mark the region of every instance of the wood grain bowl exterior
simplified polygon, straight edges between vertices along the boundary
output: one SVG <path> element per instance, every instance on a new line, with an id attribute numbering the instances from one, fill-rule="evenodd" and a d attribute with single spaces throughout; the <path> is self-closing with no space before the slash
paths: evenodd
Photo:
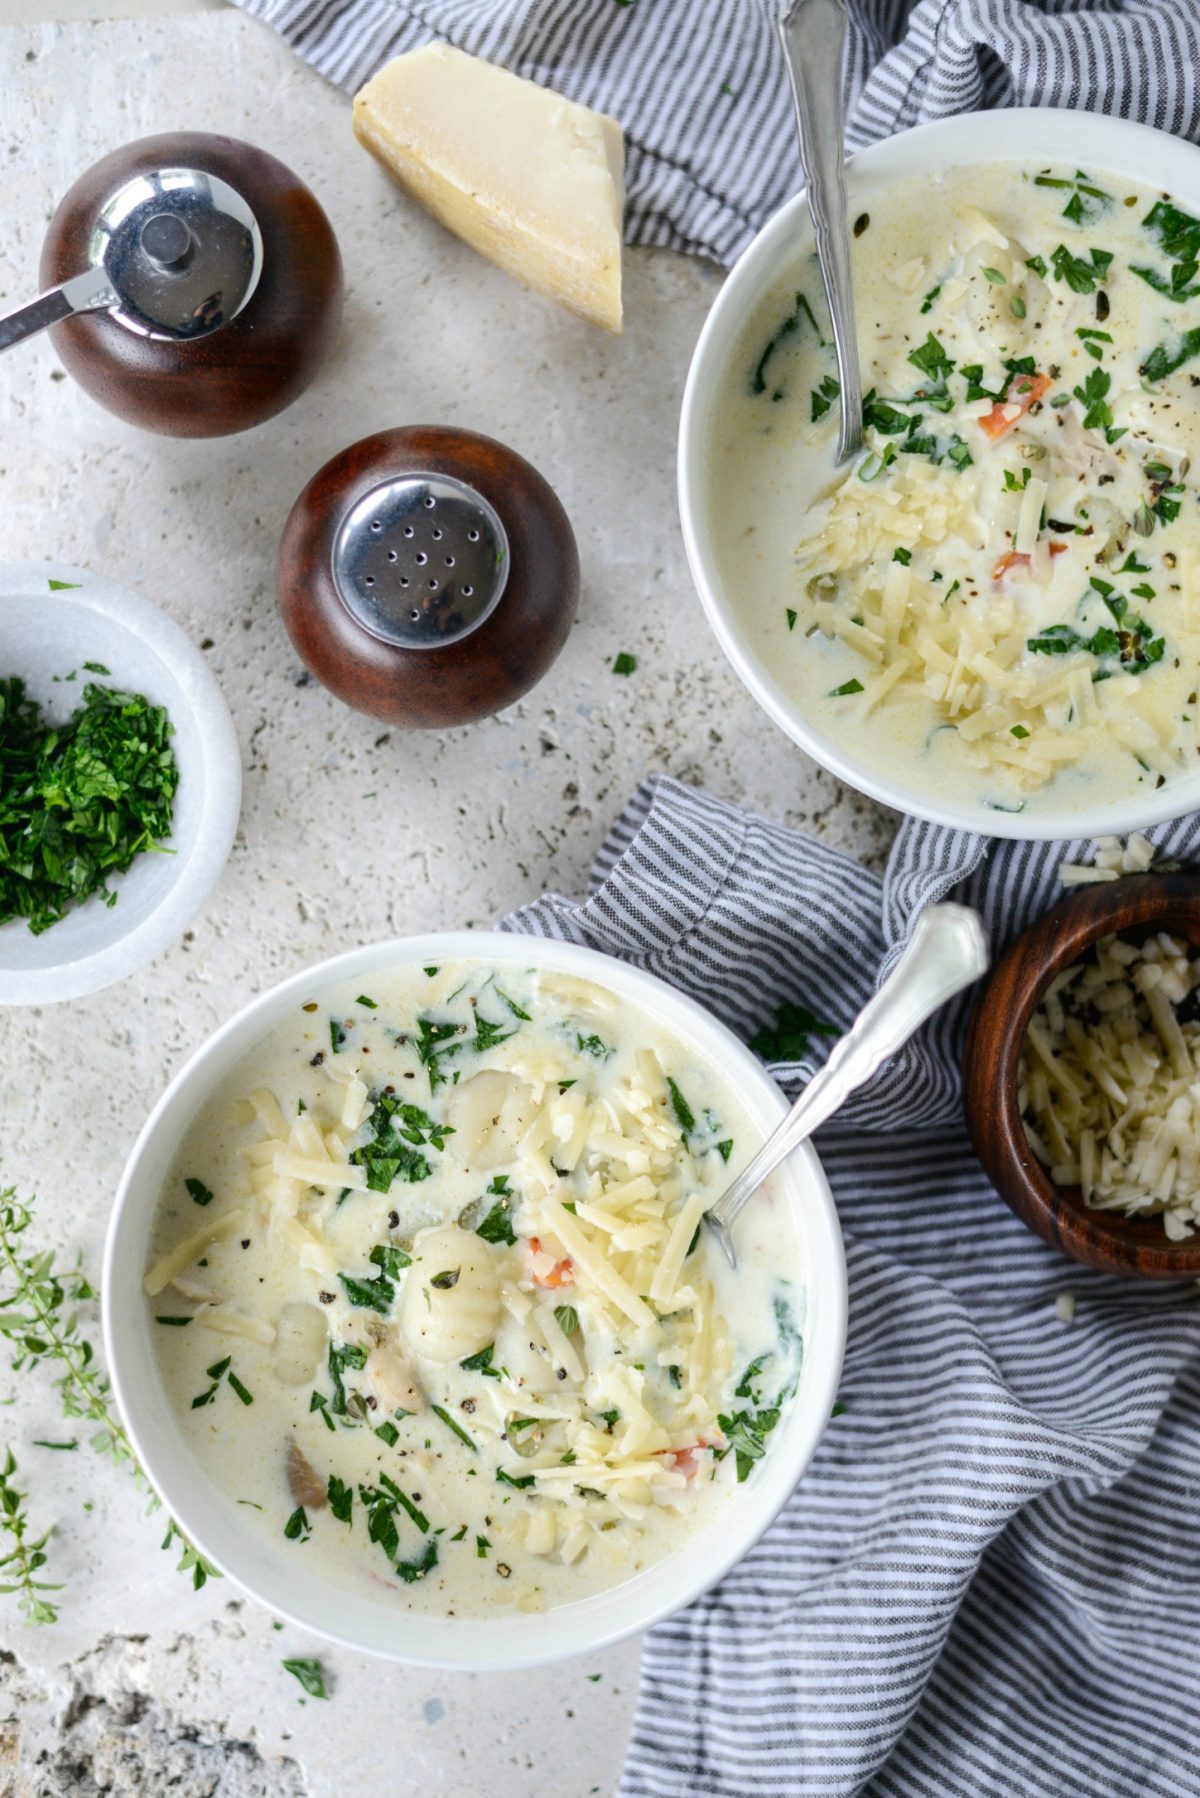
<path id="1" fill-rule="evenodd" d="M 1200 1278 L 1200 1236 L 1175 1244 L 1167 1239 L 1160 1216 L 1133 1219 L 1086 1206 L 1078 1188 L 1056 1186 L 1029 1146 L 1018 1107 L 1017 1088 L 1021 1047 L 1029 1021 L 1048 983 L 1102 937 L 1121 932 L 1136 935 L 1164 929 L 1200 947 L 1200 875 L 1135 875 L 1073 890 L 1009 946 L 978 999 L 968 1028 L 963 1067 L 963 1088 L 967 1125 L 981 1162 L 998 1193 L 1033 1231 L 1071 1258 L 1104 1273 L 1159 1280 Z"/>

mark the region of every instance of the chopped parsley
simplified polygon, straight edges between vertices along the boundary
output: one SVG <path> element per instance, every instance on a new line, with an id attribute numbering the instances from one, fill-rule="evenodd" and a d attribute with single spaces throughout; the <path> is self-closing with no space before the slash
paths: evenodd
<path id="1" fill-rule="evenodd" d="M 351 1305 L 358 1308 L 369 1308 L 384 1316 L 391 1311 L 395 1297 L 395 1286 L 383 1271 L 370 1278 L 360 1278 L 339 1272 L 338 1278 Z"/>
<path id="2" fill-rule="evenodd" d="M 885 435 L 903 435 L 908 431 L 913 421 L 910 414 L 901 410 L 890 402 L 878 399 L 872 388 L 863 399 L 863 418 L 864 428 L 870 427 Z"/>
<path id="3" fill-rule="evenodd" d="M 940 386 L 944 386 L 956 365 L 946 352 L 939 339 L 932 332 L 927 335 L 925 343 L 909 353 L 906 360 Z"/>
<path id="4" fill-rule="evenodd" d="M 1113 253 L 1092 247 L 1088 259 L 1073 256 L 1065 246 L 1060 244 L 1051 255 L 1050 266 L 1055 280 L 1065 281 L 1072 291 L 1081 294 L 1091 294 L 1106 278 L 1113 259 Z"/>
<path id="5" fill-rule="evenodd" d="M 636 657 L 630 653 L 622 651 L 613 658 L 612 671 L 615 675 L 627 676 L 636 671 L 637 665 Z"/>
<path id="6" fill-rule="evenodd" d="M 475 1021 L 476 1030 L 474 1046 L 477 1052 L 483 1052 L 506 1041 L 515 1034 L 515 1029 L 507 1031 L 503 1025 L 491 1022 L 476 1012 Z"/>
<path id="7" fill-rule="evenodd" d="M 1126 432 L 1124 428 L 1113 428 L 1113 414 L 1107 398 L 1111 385 L 1111 375 L 1100 367 L 1090 370 L 1083 383 L 1073 389 L 1073 396 L 1084 409 L 1083 425 L 1085 429 L 1103 430 L 1108 443 L 1113 443 Z"/>
<path id="8" fill-rule="evenodd" d="M 111 908 L 119 896 L 107 883 L 110 876 L 127 870 L 141 853 L 162 845 L 170 835 L 179 770 L 170 742 L 174 731 L 166 710 L 137 695 L 88 683 L 82 703 L 64 724 L 52 728 L 43 723 L 39 704 L 27 695 L 23 680 L 0 678 L 0 924 L 21 917 L 36 936 L 60 921 L 72 906 L 98 893 Z"/>
<path id="9" fill-rule="evenodd" d="M 485 1241 L 494 1244 L 515 1245 L 516 1239 L 511 1220 L 512 1197 L 505 1188 L 497 1187 L 494 1181 L 488 1192 L 498 1194 L 497 1200 L 475 1227 L 475 1233 Z"/>
<path id="10" fill-rule="evenodd" d="M 524 1010 L 510 997 L 496 986 L 497 996 L 501 999 L 515 1017 L 522 1021 L 531 1021 L 531 1014 Z"/>
<path id="11" fill-rule="evenodd" d="M 477 1445 L 471 1437 L 446 1409 L 438 1405 L 432 1405 L 431 1408 L 435 1415 L 473 1452 L 477 1452 Z"/>
<path id="12" fill-rule="evenodd" d="M 418 1057 L 428 1074 L 431 1094 L 449 1078 L 442 1064 L 458 1053 L 462 1046 L 461 1040 L 448 1041 L 449 1038 L 458 1038 L 462 1035 L 459 1026 L 452 1022 L 435 1020 L 427 1017 L 417 1019 L 418 1037 L 415 1046 Z"/>
<path id="13" fill-rule="evenodd" d="M 328 1699 L 329 1694 L 326 1688 L 322 1664 L 317 1658 L 292 1658 L 282 1661 L 283 1669 L 292 1674 L 299 1682 L 308 1695 L 320 1699 Z"/>
<path id="14" fill-rule="evenodd" d="M 336 1415 L 346 1415 L 348 1408 L 347 1399 L 342 1375 L 348 1369 L 361 1370 L 366 1364 L 368 1352 L 365 1345 L 351 1343 L 337 1344 L 330 1342 L 327 1365 L 333 1386 L 333 1394 L 328 1406 L 329 1410 Z"/>
<path id="15" fill-rule="evenodd" d="M 863 684 L 855 678 L 851 678 L 840 686 L 832 690 L 828 696 L 833 697 L 839 697 L 855 695 L 864 691 Z"/>
<path id="16" fill-rule="evenodd" d="M 1118 595 L 1105 600 L 1117 621 L 1117 628 L 1101 626 L 1088 638 L 1065 623 L 1053 625 L 1027 640 L 1027 648 L 1034 653 L 1058 655 L 1084 650 L 1102 661 L 1116 661 L 1121 671 L 1138 675 L 1163 658 L 1165 647 L 1164 639 L 1153 635 L 1151 628 L 1137 618 L 1126 616 L 1127 602 Z"/>
<path id="17" fill-rule="evenodd" d="M 718 1415 L 718 1424 L 726 1440 L 726 1446 L 717 1453 L 722 1456 L 731 1450 L 735 1453 L 738 1483 L 744 1482 L 757 1460 L 765 1454 L 767 1437 L 777 1424 L 781 1409 L 778 1405 L 759 1409 L 743 1408 L 732 1414 Z"/>
<path id="18" fill-rule="evenodd" d="M 735 1388 L 733 1397 L 748 1398 L 755 1403 L 759 1402 L 760 1394 L 755 1385 L 764 1364 L 770 1357 L 770 1350 L 750 1362 L 744 1371 L 741 1379 Z"/>
<path id="19" fill-rule="evenodd" d="M 202 1181 L 194 1177 L 187 1177 L 184 1181 L 185 1188 L 194 1202 L 201 1206 L 206 1206 L 212 1202 L 214 1194 Z"/>
<path id="20" fill-rule="evenodd" d="M 414 1583 L 423 1578 L 437 1566 L 439 1551 L 436 1537 L 428 1536 L 421 1555 L 412 1560 L 395 1562 L 394 1570 L 400 1579 L 406 1583 Z"/>
<path id="21" fill-rule="evenodd" d="M 837 1036 L 836 1028 L 823 1022 L 803 1003 L 787 1001 L 779 1009 L 772 1024 L 762 1026 L 750 1041 L 749 1047 L 764 1060 L 774 1062 L 799 1061 L 806 1053 L 811 1035 Z"/>
<path id="22" fill-rule="evenodd" d="M 1103 358 L 1102 344 L 1111 344 L 1113 340 L 1111 334 L 1098 329 L 1088 328 L 1078 328 L 1075 334 L 1081 341 L 1085 351 L 1093 360 L 1100 362 Z"/>
<path id="23" fill-rule="evenodd" d="M 352 1521 L 353 1488 L 341 1480 L 337 1475 L 331 1474 L 328 1481 L 327 1492 L 329 1507 L 335 1519 L 350 1525 Z"/>
<path id="24" fill-rule="evenodd" d="M 817 422 L 829 412 L 833 403 L 840 395 L 840 384 L 833 375 L 825 375 L 811 394 L 811 422 Z"/>
<path id="25" fill-rule="evenodd" d="M 519 1490 L 523 1490 L 533 1487 L 536 1482 L 533 1474 L 515 1477 L 507 1473 L 503 1468 L 496 1467 L 496 1478 L 497 1482 Z"/>
<path id="26" fill-rule="evenodd" d="M 429 1177 L 431 1171 L 428 1159 L 418 1150 L 430 1145 L 440 1152 L 447 1136 L 454 1133 L 451 1126 L 437 1122 L 417 1106 L 403 1102 L 391 1093 L 378 1092 L 373 1095 L 371 1112 L 367 1122 L 372 1139 L 351 1152 L 350 1161 L 366 1170 L 369 1191 L 387 1193 L 396 1177 L 410 1183 L 420 1182 Z"/>
<path id="27" fill-rule="evenodd" d="M 459 1366 L 467 1371 L 478 1371 L 486 1377 L 501 1378 L 504 1370 L 493 1366 L 493 1358 L 496 1344 L 492 1343 L 476 1353 L 460 1361 Z"/>
<path id="28" fill-rule="evenodd" d="M 1077 171 L 1074 178 L 1043 176 L 1034 177 L 1034 186 L 1070 191 L 1070 195 L 1061 215 L 1077 226 L 1090 223 L 1108 209 L 1112 202 L 1112 196 L 1094 184 L 1083 171 Z"/>
<path id="29" fill-rule="evenodd" d="M 196 1409 L 205 1407 L 213 1402 L 223 1381 L 227 1382 L 242 1404 L 248 1406 L 254 1402 L 251 1394 L 232 1369 L 231 1364 L 232 1356 L 227 1356 L 206 1369 L 206 1375 L 211 1383 L 207 1389 L 192 1399 L 191 1408 Z"/>

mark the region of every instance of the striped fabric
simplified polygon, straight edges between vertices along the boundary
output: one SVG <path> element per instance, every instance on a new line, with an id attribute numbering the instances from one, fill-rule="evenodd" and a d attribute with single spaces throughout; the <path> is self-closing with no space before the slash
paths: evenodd
<path id="1" fill-rule="evenodd" d="M 883 1798 L 1172 1798 L 1200 1793 L 1200 1298 L 1194 1286 L 1158 1288 L 1089 1274 L 1033 1238 L 989 1189 L 961 1129 L 956 1069 L 967 1000 L 961 1001 L 817 1138 L 847 1236 L 851 1309 L 842 1403 L 808 1474 L 768 1536 L 710 1595 L 650 1633 L 622 1798 L 830 1798 L 860 1792 Z M 693 995 L 747 1037 L 788 997 L 846 1027 L 924 905 L 949 893 L 979 908 L 998 948 L 1057 897 L 1060 860 L 1091 859 L 1093 845 L 998 843 L 909 821 L 902 827 L 883 880 L 817 842 L 661 778 L 641 788 L 602 853 L 585 903 L 550 895 L 511 917 L 506 927 L 583 943 L 641 965 Z M 1200 860 L 1200 818 L 1149 831 L 1164 856 Z M 794 1094 L 818 1062 L 774 1066 L 783 1087 Z M 1074 1323 L 1059 1321 L 1054 1301 L 1066 1291 L 1077 1299 Z"/>
<path id="2" fill-rule="evenodd" d="M 667 246 L 730 263 L 801 180 L 789 94 L 773 31 L 778 0 L 235 0 L 268 23 L 329 80 L 352 92 L 390 57 L 437 36 L 621 118 L 627 138 L 626 236 L 630 242 Z M 1190 0 L 918 0 L 846 0 L 853 24 L 847 71 L 849 143 L 855 148 L 912 125 L 972 108 L 1020 105 L 1079 107 L 1136 117 L 1200 141 L 1200 3 Z"/>

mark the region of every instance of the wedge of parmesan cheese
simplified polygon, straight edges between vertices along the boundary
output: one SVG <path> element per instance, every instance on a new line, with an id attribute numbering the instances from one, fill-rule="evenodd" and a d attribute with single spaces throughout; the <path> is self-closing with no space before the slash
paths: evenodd
<path id="1" fill-rule="evenodd" d="M 525 285 L 613 332 L 621 330 L 621 234 L 623 199 L 623 134 L 617 121 L 448 45 L 433 43 L 393 59 L 358 92 L 353 105 L 353 126 L 358 139 L 404 188 L 459 237 Z"/>

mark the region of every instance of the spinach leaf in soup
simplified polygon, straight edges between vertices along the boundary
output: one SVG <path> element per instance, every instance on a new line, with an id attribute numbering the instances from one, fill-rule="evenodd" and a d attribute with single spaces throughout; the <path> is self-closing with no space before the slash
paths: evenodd
<path id="1" fill-rule="evenodd" d="M 820 346 L 824 346 L 824 340 L 808 301 L 803 292 L 797 292 L 793 309 L 786 316 L 766 344 L 755 366 L 750 383 L 751 392 L 756 395 L 766 392 L 768 387 L 767 373 L 768 367 L 779 348 L 800 329 L 801 323 L 806 319 L 810 325 Z M 783 389 L 776 389 L 771 396 L 777 400 L 783 398 Z"/>
<path id="2" fill-rule="evenodd" d="M 1200 221 L 1165 199 L 1159 199 L 1151 208 L 1141 223 L 1171 266 L 1166 270 L 1136 263 L 1131 264 L 1131 272 L 1170 301 L 1178 304 L 1200 295 L 1200 284 L 1196 280 L 1200 259 Z"/>

